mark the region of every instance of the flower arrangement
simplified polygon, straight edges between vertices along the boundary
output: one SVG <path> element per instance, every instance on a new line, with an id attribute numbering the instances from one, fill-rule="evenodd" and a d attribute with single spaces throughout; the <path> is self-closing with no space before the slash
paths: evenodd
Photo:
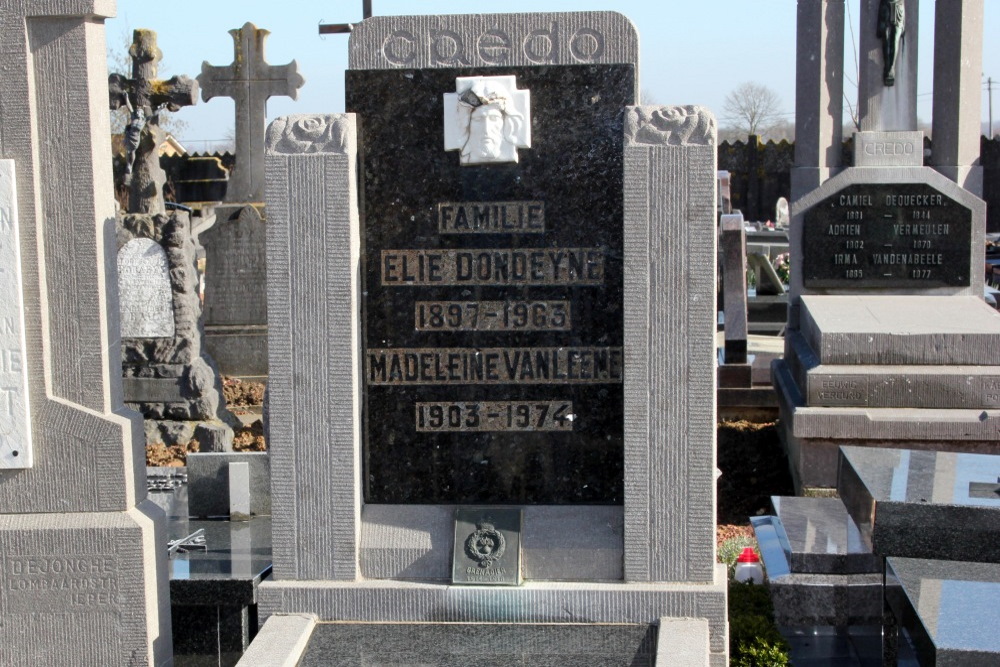
<path id="1" fill-rule="evenodd" d="M 783 253 L 776 256 L 772 262 L 774 267 L 775 271 L 784 284 L 789 284 L 790 278 L 790 257 L 789 253 Z"/>

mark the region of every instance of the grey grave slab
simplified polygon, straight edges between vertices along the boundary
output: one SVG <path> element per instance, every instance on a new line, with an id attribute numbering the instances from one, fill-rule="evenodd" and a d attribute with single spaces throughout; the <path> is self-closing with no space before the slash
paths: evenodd
<path id="1" fill-rule="evenodd" d="M 448 624 L 340 624 L 320 623 L 315 628 L 300 663 L 301 667 L 328 667 L 364 664 L 413 664 L 457 667 L 481 660 L 487 655 L 490 664 L 506 667 L 529 664 L 541 667 L 572 665 L 593 667 L 632 666 L 654 666 L 656 653 L 656 627 L 648 625 L 614 625 Z"/>
<path id="2" fill-rule="evenodd" d="M 776 515 L 783 527 L 787 540 L 791 572 L 812 573 L 845 574 L 879 572 L 882 560 L 873 554 L 864 544 L 857 526 L 846 510 L 843 503 L 837 498 L 791 497 L 772 497 L 771 501 Z"/>
<path id="3" fill-rule="evenodd" d="M 742 214 L 722 214 L 720 223 L 723 269 L 724 303 L 725 320 L 724 324 L 725 346 L 724 362 L 728 364 L 747 364 L 747 295 L 746 272 L 746 234 Z"/>
<path id="4" fill-rule="evenodd" d="M 867 364 L 880 365 L 993 365 L 996 361 L 996 350 L 1000 348 L 1000 313 L 986 305 L 981 298 L 964 296 L 938 297 L 883 295 L 848 295 L 826 296 L 802 296 L 801 331 L 822 364 L 847 365 Z"/>
<path id="5" fill-rule="evenodd" d="M 843 503 L 858 526 L 864 543 L 878 555 L 1000 563 L 1000 456 L 993 455 L 900 449 L 842 447 L 838 490 Z"/>
<path id="6" fill-rule="evenodd" d="M 1000 565 L 993 563 L 979 563 L 888 557 L 885 566 L 886 587 L 885 598 L 898 630 L 904 631 L 912 644 L 921 665 L 953 665 L 965 667 L 992 667 L 1000 662 L 1000 607 L 996 602 L 1000 597 Z"/>

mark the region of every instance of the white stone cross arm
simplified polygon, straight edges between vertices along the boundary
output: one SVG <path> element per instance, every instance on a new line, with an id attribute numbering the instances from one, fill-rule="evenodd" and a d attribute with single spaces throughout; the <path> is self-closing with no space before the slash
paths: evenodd
<path id="1" fill-rule="evenodd" d="M 203 102 L 217 96 L 234 98 L 236 117 L 236 163 L 227 188 L 226 202 L 254 203 L 263 201 L 264 169 L 264 139 L 266 127 L 266 100 L 272 96 L 287 96 L 297 100 L 298 89 L 304 84 L 304 78 L 299 74 L 296 60 L 281 66 L 268 65 L 264 59 L 264 41 L 270 33 L 248 22 L 241 28 L 229 31 L 234 41 L 234 62 L 227 66 L 213 66 L 204 61 L 198 80 L 201 88 Z"/>

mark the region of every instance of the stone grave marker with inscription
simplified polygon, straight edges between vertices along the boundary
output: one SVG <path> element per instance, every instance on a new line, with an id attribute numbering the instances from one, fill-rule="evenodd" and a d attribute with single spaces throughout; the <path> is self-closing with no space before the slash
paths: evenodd
<path id="1" fill-rule="evenodd" d="M 835 485 L 838 444 L 978 450 L 992 450 L 1000 417 L 983 410 L 993 406 L 986 394 L 972 389 L 1000 371 L 995 361 L 978 354 L 970 339 L 990 350 L 1000 346 L 1000 316 L 983 302 L 985 207 L 969 180 L 976 169 L 971 163 L 958 167 L 940 154 L 934 168 L 924 166 L 923 132 L 916 131 L 915 84 L 917 2 L 906 1 L 904 46 L 898 52 L 874 41 L 877 2 L 863 2 L 862 51 L 872 54 L 862 71 L 860 98 L 862 131 L 854 135 L 854 163 L 808 192 L 798 194 L 791 209 L 790 249 L 792 264 L 785 356 L 772 367 L 793 474 L 798 487 Z M 957 38 L 948 27 L 956 19 L 963 25 L 983 15 L 981 0 L 938 3 L 938 16 L 949 20 L 935 33 L 935 74 L 958 67 L 960 57 L 978 61 L 977 38 Z M 935 91 L 934 127 L 946 133 L 945 152 L 979 136 L 978 122 L 968 123 L 969 106 L 978 115 L 978 93 L 963 101 L 960 109 L 944 109 L 935 102 L 948 91 Z M 800 53 L 799 95 L 804 99 L 815 93 L 816 78 L 829 75 L 815 71 L 814 54 Z M 833 11 L 822 16 L 799 8 L 800 35 L 810 21 L 825 21 L 823 30 L 842 31 L 843 16 Z M 943 352 L 932 360 L 922 353 L 927 340 Z M 816 134 L 806 134 L 806 144 L 815 143 Z"/>
<path id="2" fill-rule="evenodd" d="M 701 661 L 670 664 L 726 664 L 725 575 L 714 562 L 715 273 L 693 270 L 715 261 L 716 130 L 713 115 L 698 107 L 637 107 L 637 34 L 627 19 L 613 12 L 580 13 L 369 18 L 352 30 L 345 115 L 280 117 L 269 127 L 267 162 L 270 445 L 275 546 L 274 579 L 260 588 L 262 636 L 282 639 L 252 646 L 246 659 L 277 659 L 290 625 L 314 638 L 297 642 L 308 664 L 323 663 L 326 623 L 469 622 L 534 624 L 589 621 L 578 627 L 586 645 L 597 645 L 607 623 L 660 624 L 659 642 L 668 657 L 675 640 L 690 642 Z M 289 613 L 313 615 L 320 622 L 286 623 Z"/>
<path id="3" fill-rule="evenodd" d="M 0 293 L 7 295 L 0 304 L 0 468 L 30 468 L 32 463 L 31 424 L 29 406 L 24 314 L 22 299 L 21 262 L 15 168 L 12 160 L 1 160 L 0 165 Z"/>
<path id="4" fill-rule="evenodd" d="M 190 225 L 187 213 L 173 212 L 169 215 L 127 214 L 118 220 L 118 255 L 124 397 L 126 404 L 144 415 L 147 444 L 184 445 L 193 439 L 199 442 L 201 452 L 231 450 L 234 427 L 240 422 L 221 404 L 221 383 L 211 358 L 201 348 L 200 314 L 195 263 L 195 246 L 190 234 Z"/>
<path id="5" fill-rule="evenodd" d="M 298 90 L 304 83 L 296 61 L 280 66 L 269 65 L 264 59 L 264 44 L 269 32 L 249 23 L 230 31 L 234 44 L 234 61 L 228 66 L 213 66 L 205 62 L 198 78 L 205 103 L 214 97 L 231 97 L 235 104 L 236 163 L 227 186 L 224 204 L 216 208 L 216 224 L 198 236 L 206 251 L 205 304 L 205 346 L 225 375 L 267 376 L 267 322 L 264 206 L 264 144 L 267 98 L 274 96 L 297 98 Z"/>
<path id="6" fill-rule="evenodd" d="M 104 19 L 114 13 L 115 2 L 88 0 L 53 3 L 0 0 L 0 55 L 2 112 L 0 121 L 0 229 L 0 557 L 0 664 L 83 665 L 172 665 L 170 610 L 166 560 L 167 533 L 163 511 L 147 499 L 140 418 L 124 408 L 120 378 L 119 313 L 115 274 L 114 205 L 111 176 Z M 8 465 L 14 454 L 8 443 L 16 439 L 17 460 L 30 455 L 31 467 Z"/>

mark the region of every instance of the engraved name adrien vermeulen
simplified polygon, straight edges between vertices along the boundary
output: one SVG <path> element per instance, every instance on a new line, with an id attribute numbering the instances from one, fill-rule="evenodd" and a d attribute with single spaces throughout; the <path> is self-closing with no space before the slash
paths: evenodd
<path id="1" fill-rule="evenodd" d="M 827 236 L 844 238 L 841 252 L 834 252 L 831 257 L 833 265 L 846 267 L 845 277 L 859 279 L 866 277 L 861 267 L 865 264 L 864 256 L 859 257 L 858 251 L 875 250 L 867 255 L 867 264 L 880 267 L 897 266 L 931 267 L 945 265 L 944 253 L 924 252 L 933 248 L 933 241 L 929 237 L 948 237 L 952 231 L 949 223 L 931 221 L 931 210 L 948 204 L 943 195 L 897 192 L 877 196 L 870 194 L 842 194 L 834 202 L 835 207 L 845 209 L 845 221 L 828 223 L 825 230 Z M 865 248 L 865 223 L 880 221 L 865 219 L 863 208 L 871 208 L 880 205 L 892 209 L 909 209 L 909 222 L 895 222 L 898 218 L 891 214 L 884 215 L 894 220 L 890 227 L 893 237 L 912 237 L 908 247 L 895 252 L 891 244 L 882 244 L 878 247 Z M 912 269 L 907 277 L 919 279 L 929 279 L 933 277 L 929 268 Z"/>

